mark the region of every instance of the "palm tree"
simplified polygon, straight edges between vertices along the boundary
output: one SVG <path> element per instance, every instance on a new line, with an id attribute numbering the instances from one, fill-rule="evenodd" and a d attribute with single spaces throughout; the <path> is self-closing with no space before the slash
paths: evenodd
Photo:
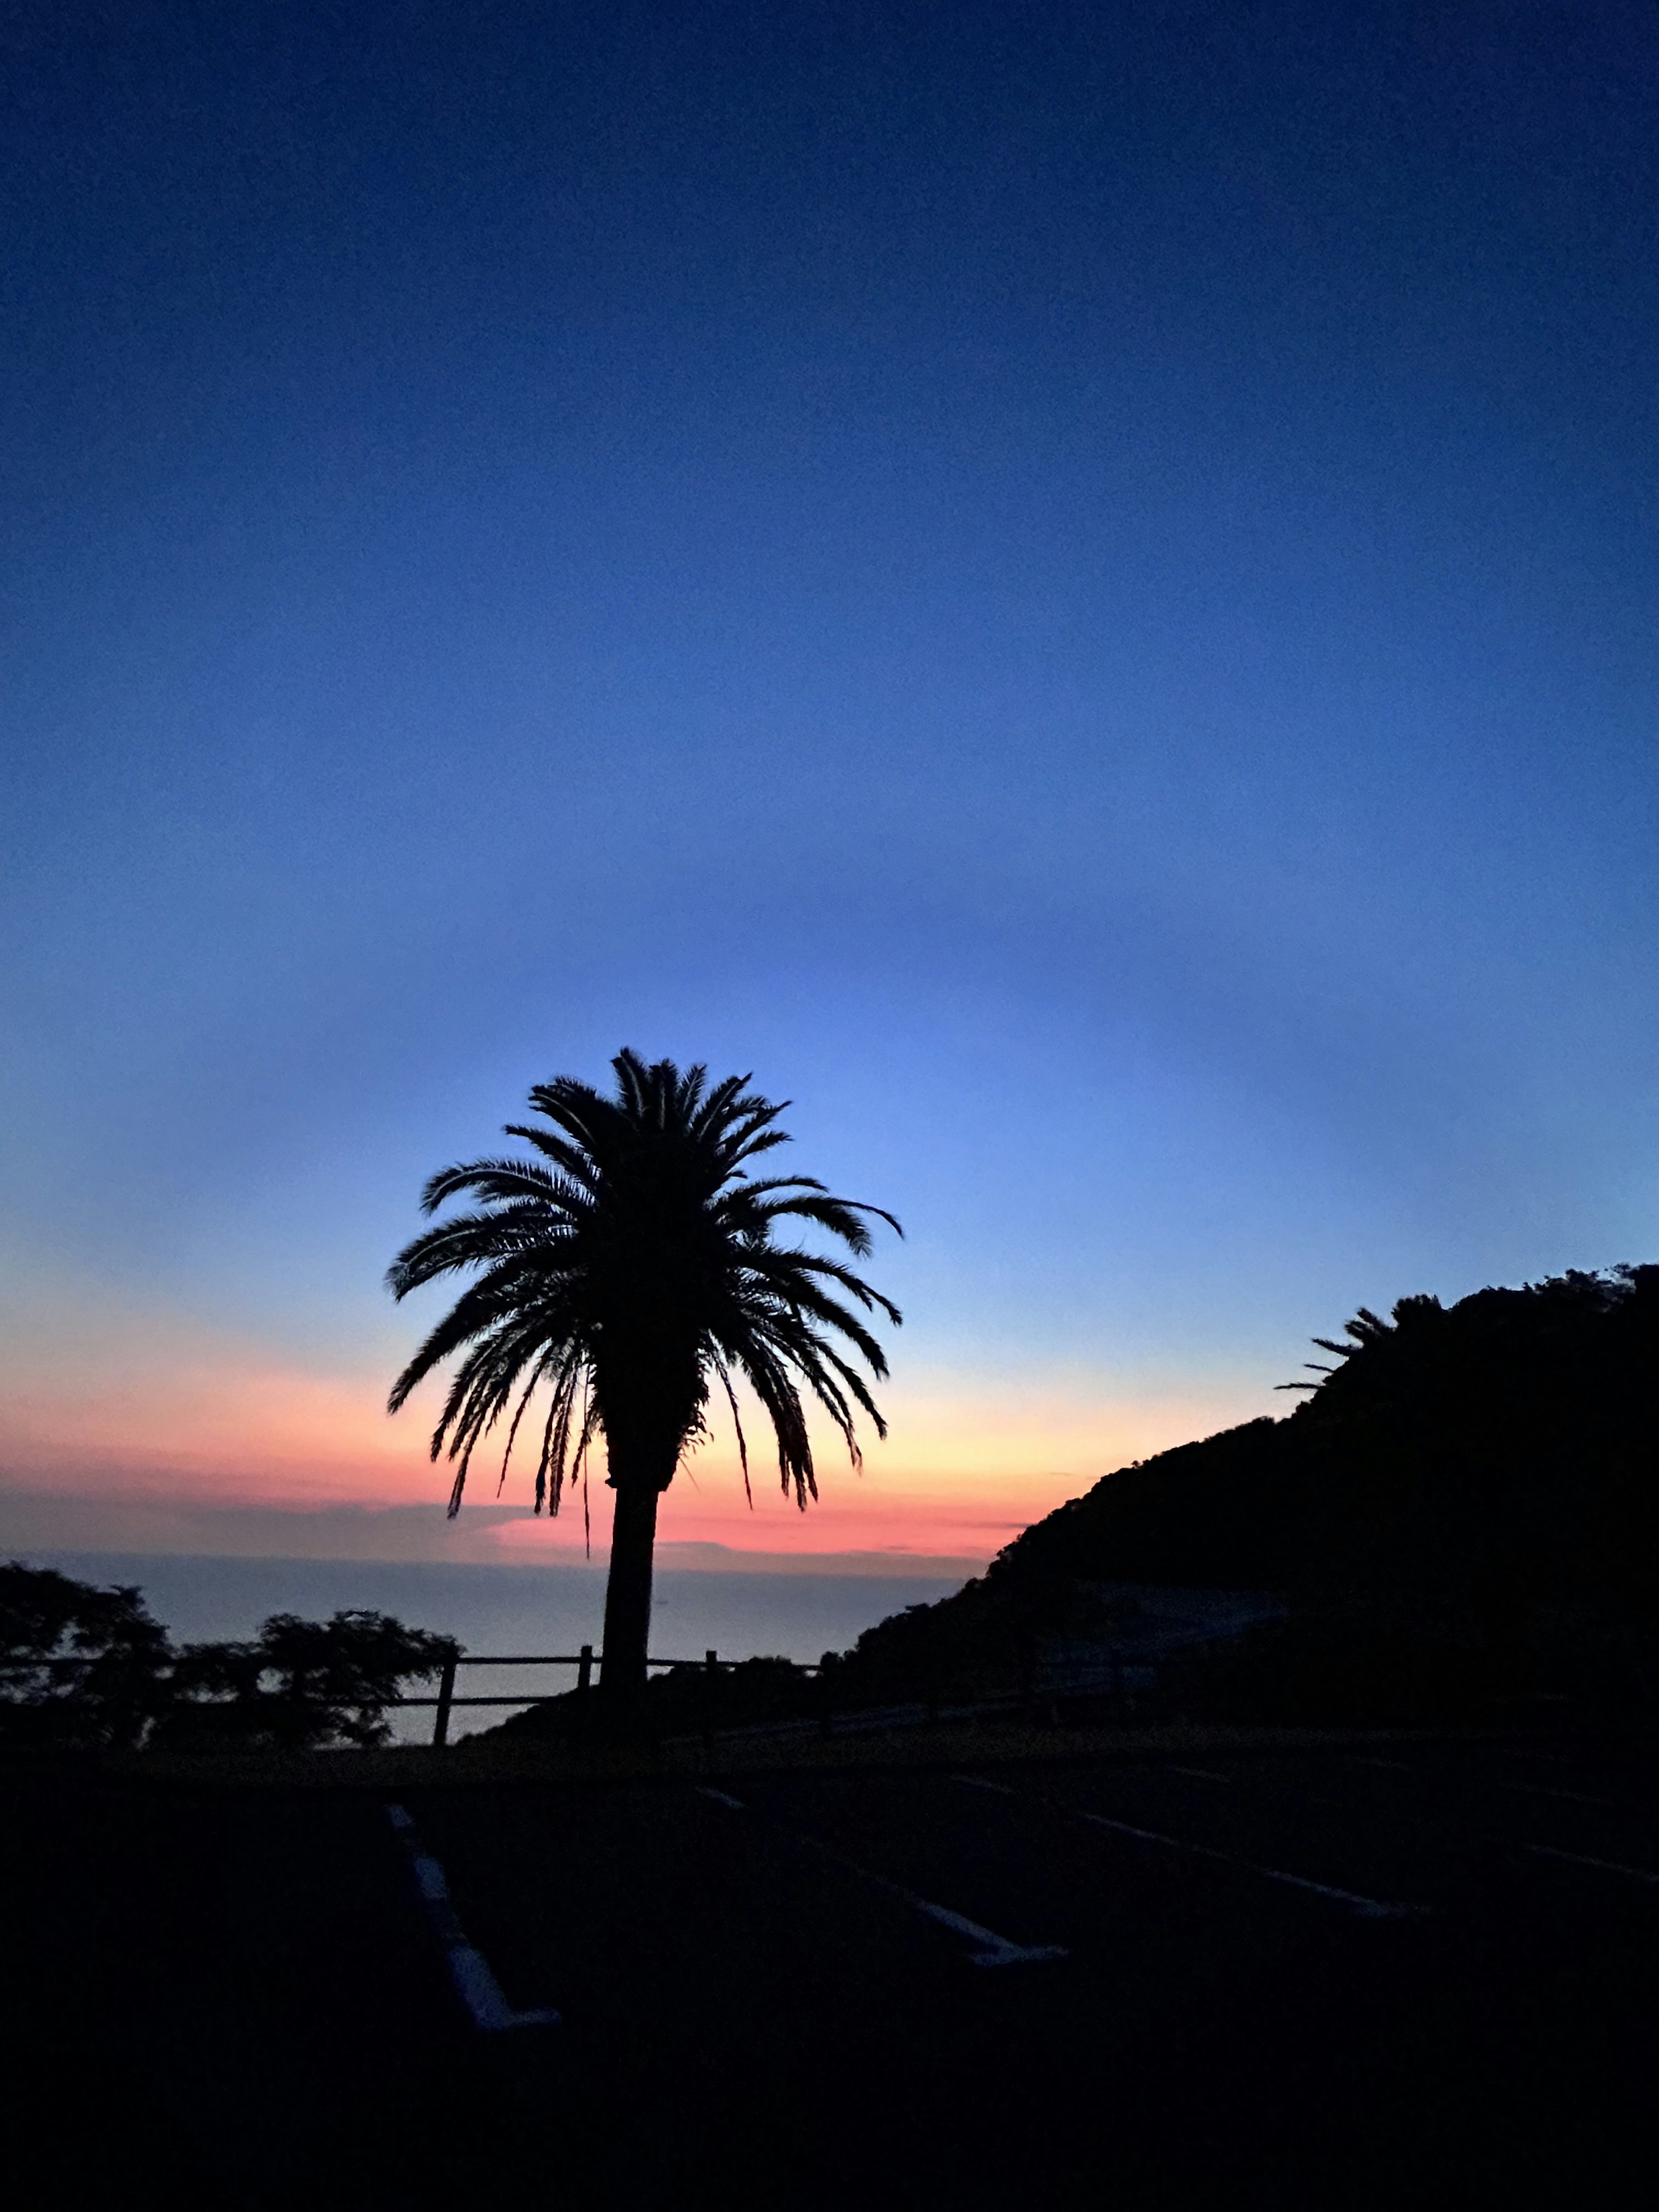
<path id="1" fill-rule="evenodd" d="M 615 1097 L 567 1076 L 532 1089 L 529 1103 L 547 1125 L 507 1125 L 540 1158 L 490 1158 L 442 1170 L 427 1182 L 422 1205 L 428 1216 L 462 1195 L 477 1206 L 429 1229 L 399 1253 L 386 1278 L 396 1298 L 449 1274 L 481 1271 L 396 1380 L 388 1405 L 395 1413 L 422 1379 L 453 1355 L 460 1355 L 430 1449 L 456 1462 L 449 1515 L 458 1513 L 474 1449 L 506 1418 L 502 1480 L 526 1411 L 539 1388 L 546 1397 L 535 1483 L 536 1510 L 554 1512 L 601 1431 L 616 1498 L 604 1632 L 602 1685 L 608 1698 L 630 1698 L 645 1682 L 657 1505 L 688 1446 L 704 1433 L 712 1379 L 717 1379 L 733 1415 L 746 1491 L 750 1468 L 733 1379 L 746 1379 L 771 1422 L 783 1490 L 802 1507 L 818 1494 L 800 1384 L 829 1414 L 859 1465 L 855 1406 L 883 1437 L 886 1427 L 848 1350 L 878 1378 L 888 1373 L 881 1346 L 841 1295 L 898 1323 L 899 1310 L 840 1261 L 773 1240 L 782 1219 L 814 1224 L 861 1258 L 872 1249 L 865 1215 L 899 1226 L 883 1209 L 835 1197 L 811 1177 L 750 1179 L 744 1164 L 789 1140 L 775 1123 L 784 1109 L 749 1091 L 747 1075 L 709 1085 L 704 1066 L 648 1065 L 626 1049 L 615 1059 Z"/>

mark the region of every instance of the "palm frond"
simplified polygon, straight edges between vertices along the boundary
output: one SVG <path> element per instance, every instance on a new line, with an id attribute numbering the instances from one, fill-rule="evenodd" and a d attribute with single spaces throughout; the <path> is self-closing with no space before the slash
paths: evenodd
<path id="1" fill-rule="evenodd" d="M 739 1408 L 728 1369 L 718 1352 L 710 1347 L 708 1357 L 722 1385 L 732 1418 L 738 1449 L 740 1469 L 747 1502 L 752 1510 L 753 1503 L 745 1437 Z"/>
<path id="2" fill-rule="evenodd" d="M 615 1058 L 613 1097 L 568 1076 L 535 1086 L 529 1097 L 537 1121 L 507 1127 L 532 1155 L 483 1158 L 445 1168 L 428 1182 L 422 1202 L 429 1216 L 462 1200 L 469 1210 L 441 1218 L 396 1255 L 386 1280 L 397 1298 L 457 1273 L 473 1278 L 397 1376 L 388 1404 L 396 1412 L 430 1375 L 453 1362 L 430 1451 L 455 1463 L 450 1510 L 459 1510 L 473 1451 L 505 1420 L 501 1482 L 538 1389 L 548 1396 L 536 1457 L 535 1507 L 556 1512 L 568 1480 L 586 1478 L 586 1452 L 603 1430 L 616 1473 L 618 1425 L 632 1433 L 647 1417 L 670 1442 L 669 1461 L 702 1431 L 711 1378 L 717 1378 L 732 1413 L 746 1494 L 753 1495 L 735 1376 L 752 1388 L 775 1432 L 782 1486 L 803 1506 L 818 1493 L 805 1405 L 810 1400 L 828 1416 L 858 1466 L 857 1416 L 886 1433 L 860 1367 L 878 1379 L 888 1372 L 884 1352 L 860 1314 L 901 1321 L 897 1308 L 842 1261 L 774 1241 L 785 1219 L 823 1231 L 860 1260 L 870 1251 L 872 1222 L 902 1230 L 884 1208 L 837 1197 L 811 1176 L 750 1177 L 745 1164 L 790 1139 L 776 1123 L 785 1109 L 755 1092 L 746 1074 L 710 1084 L 706 1066 L 647 1061 L 629 1048 Z"/>

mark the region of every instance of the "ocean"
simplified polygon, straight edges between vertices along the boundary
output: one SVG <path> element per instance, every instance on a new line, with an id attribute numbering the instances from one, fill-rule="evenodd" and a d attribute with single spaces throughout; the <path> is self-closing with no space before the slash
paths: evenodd
<path id="1" fill-rule="evenodd" d="M 394 1615 L 409 1626 L 444 1632 L 477 1654 L 574 1653 L 585 1643 L 600 1645 L 605 1588 L 604 1567 L 552 1565 L 520 1568 L 477 1565 L 50 1551 L 21 1553 L 30 1565 L 48 1566 L 94 1584 L 137 1584 L 152 1613 L 178 1641 L 246 1638 L 276 1611 L 320 1620 L 344 1608 L 371 1608 Z M 656 1574 L 651 1656 L 700 1660 L 709 1649 L 735 1658 L 765 1653 L 808 1662 L 850 1645 L 862 1630 L 909 1604 L 934 1601 L 960 1587 L 962 1579 L 668 1569 Z M 569 1669 L 462 1668 L 459 1692 L 504 1695 L 528 1688 L 548 1691 L 573 1686 Z M 416 1710 L 392 1717 L 398 1740 L 421 1741 L 431 1731 L 431 1712 Z M 489 1726 L 507 1715 L 504 1708 L 455 1711 L 451 1737 Z"/>

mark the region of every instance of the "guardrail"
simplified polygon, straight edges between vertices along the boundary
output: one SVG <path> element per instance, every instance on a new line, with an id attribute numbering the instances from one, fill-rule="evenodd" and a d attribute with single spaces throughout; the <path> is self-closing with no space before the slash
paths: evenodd
<path id="1" fill-rule="evenodd" d="M 550 1702 L 556 1692 L 540 1698 L 532 1695 L 487 1696 L 456 1695 L 456 1672 L 460 1666 L 570 1666 L 578 1669 L 577 1692 L 585 1693 L 592 1688 L 593 1666 L 603 1663 L 603 1655 L 585 1644 L 575 1655 L 502 1655 L 453 1654 L 445 1663 L 436 1697 L 403 1697 L 389 1702 L 401 1708 L 436 1708 L 432 1742 L 435 1748 L 447 1745 L 451 1712 L 456 1707 L 520 1707 Z M 744 1663 L 738 1659 L 723 1659 L 711 1648 L 700 1659 L 647 1658 L 647 1668 L 702 1668 L 710 1674 Z M 813 1674 L 820 1670 L 815 1662 L 799 1665 L 798 1672 Z"/>

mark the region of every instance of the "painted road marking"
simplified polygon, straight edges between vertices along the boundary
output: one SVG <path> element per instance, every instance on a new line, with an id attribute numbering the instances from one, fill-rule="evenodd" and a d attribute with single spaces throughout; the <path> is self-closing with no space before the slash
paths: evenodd
<path id="1" fill-rule="evenodd" d="M 1509 1784 L 1498 1785 L 1510 1792 L 1545 1797 L 1605 1809 L 1624 1810 L 1616 1802 L 1541 1785 Z"/>
<path id="2" fill-rule="evenodd" d="M 803 1832 L 789 1830 L 794 1839 L 842 1870 L 903 1902 L 907 1906 L 975 1945 L 968 1962 L 978 1967 L 997 1967 L 1059 1959 L 1068 1955 L 1063 1946 L 1026 1946 L 1014 1943 L 955 1911 L 925 1899 L 890 1878 L 861 1864 Z M 698 1794 L 732 1810 L 745 1811 L 743 1802 L 720 1791 L 703 1786 Z"/>
<path id="3" fill-rule="evenodd" d="M 1354 1755 L 1348 1762 L 1373 1768 L 1407 1773 L 1414 1771 L 1408 1763 L 1378 1757 Z"/>
<path id="4" fill-rule="evenodd" d="M 1025 1800 L 1076 1820 L 1185 1854 L 1228 1865 L 1275 1882 L 1313 1893 L 1342 1904 L 1360 1917 L 1373 1918 L 1420 1917 L 1430 1913 L 1426 1906 L 1372 1899 L 1195 1843 L 1041 1798 Z M 1017 1798 L 1024 1795 L 1006 1786 L 969 1776 L 953 1778 L 963 1784 Z"/>
<path id="5" fill-rule="evenodd" d="M 1193 1778 L 1216 1784 L 1231 1785 L 1232 1777 L 1207 1771 L 1182 1766 L 1172 1766 L 1167 1771 L 1188 1778 Z"/>
<path id="6" fill-rule="evenodd" d="M 1519 1848 L 1531 1854 L 1565 1861 L 1598 1870 L 1610 1872 L 1651 1885 L 1659 1885 L 1659 1871 L 1638 1868 L 1593 1856 L 1539 1844 L 1521 1844 Z"/>
<path id="7" fill-rule="evenodd" d="M 386 1807 L 388 1819 L 410 1858 L 415 1882 L 445 1954 L 452 1982 L 478 2030 L 488 2033 L 561 2024 L 558 2012 L 545 2008 L 520 2011 L 512 2008 L 484 1957 L 467 1940 L 452 1904 L 443 1869 L 422 1847 L 413 1819 L 403 1805 L 393 1803 Z"/>

